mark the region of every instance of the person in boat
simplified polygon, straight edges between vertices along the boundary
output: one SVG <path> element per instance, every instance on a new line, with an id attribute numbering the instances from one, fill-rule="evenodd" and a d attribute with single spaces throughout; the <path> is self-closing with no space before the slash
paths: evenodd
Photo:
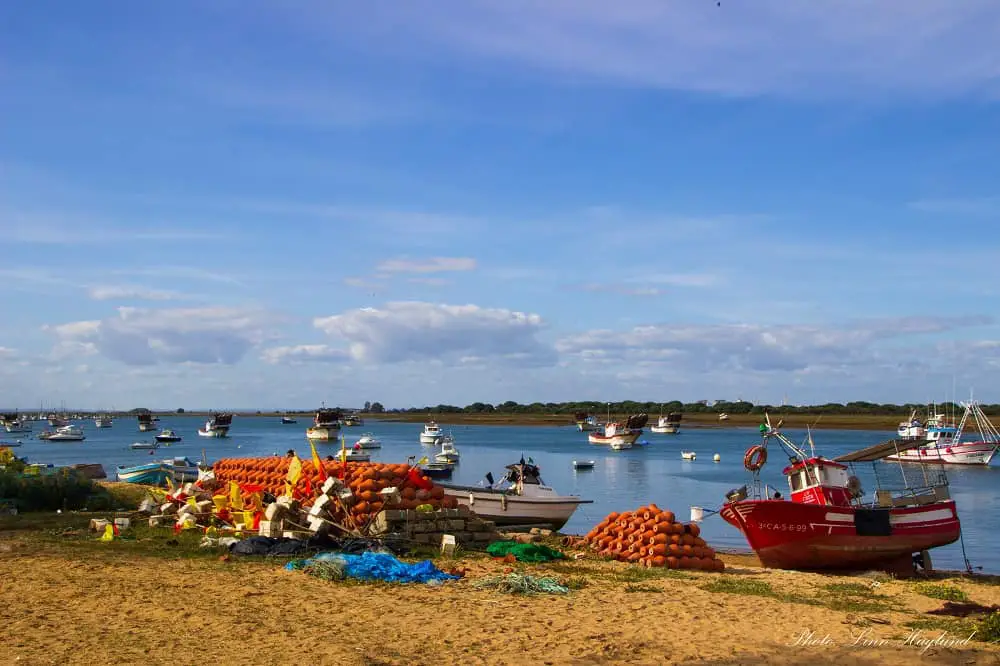
<path id="1" fill-rule="evenodd" d="M 294 449 L 289 449 L 286 453 L 285 457 L 290 459 L 296 457 L 296 453 L 295 453 Z"/>
<path id="2" fill-rule="evenodd" d="M 779 491 L 775 491 L 773 498 L 773 499 L 778 500 L 782 499 L 782 496 L 780 492 Z"/>

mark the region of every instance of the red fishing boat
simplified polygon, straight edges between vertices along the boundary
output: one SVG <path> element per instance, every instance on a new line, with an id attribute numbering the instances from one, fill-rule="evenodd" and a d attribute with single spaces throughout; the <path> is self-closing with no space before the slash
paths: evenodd
<path id="1" fill-rule="evenodd" d="M 904 488 L 883 488 L 876 464 L 887 457 L 923 443 L 892 440 L 831 459 L 816 456 L 809 436 L 809 454 L 771 426 L 769 417 L 761 427 L 762 443 L 747 450 L 744 465 L 753 475 L 753 497 L 748 497 L 747 486 L 731 492 L 719 514 L 729 523 L 740 530 L 765 567 L 802 570 L 855 570 L 872 567 L 898 569 L 912 567 L 915 560 L 930 568 L 929 549 L 953 543 L 960 538 L 960 524 L 954 500 L 950 499 L 947 478 L 942 469 L 929 469 L 925 465 L 918 485 L 911 485 L 917 474 L 899 469 Z M 791 462 L 782 472 L 788 479 L 790 498 L 769 497 L 766 485 L 761 493 L 759 473 L 767 459 L 767 443 L 775 438 L 788 453 Z M 867 462 L 874 464 L 876 489 L 871 500 L 865 499 L 860 479 L 852 473 L 853 464 Z"/>

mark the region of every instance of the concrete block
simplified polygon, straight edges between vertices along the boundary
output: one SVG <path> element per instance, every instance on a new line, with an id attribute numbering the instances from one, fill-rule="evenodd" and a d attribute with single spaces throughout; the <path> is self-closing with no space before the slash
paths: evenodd
<path id="1" fill-rule="evenodd" d="M 494 532 L 476 532 L 470 533 L 473 541 L 482 543 L 486 543 L 494 541 L 499 539 L 499 535 Z"/>
<path id="2" fill-rule="evenodd" d="M 429 525 L 425 522 L 421 521 L 419 522 L 414 522 L 409 525 L 409 531 L 415 534 L 421 534 L 429 532 L 433 529 L 433 525 Z"/>
<path id="3" fill-rule="evenodd" d="M 435 542 L 435 535 L 426 533 L 415 535 L 414 540 L 416 543 L 423 544 L 431 544 Z"/>
<path id="4" fill-rule="evenodd" d="M 455 536 L 450 534 L 445 534 L 441 536 L 441 555 L 453 555 L 457 544 Z"/>
<path id="5" fill-rule="evenodd" d="M 453 520 L 443 521 L 448 523 L 448 529 L 455 532 L 462 531 L 466 530 L 467 521 L 459 519 L 457 520 Z"/>
<path id="6" fill-rule="evenodd" d="M 322 486 L 322 493 L 326 495 L 334 494 L 343 488 L 344 486 L 341 480 L 334 477 L 328 477 Z"/>
<path id="7" fill-rule="evenodd" d="M 399 489 L 395 487 L 382 489 L 379 493 L 382 501 L 386 504 L 392 505 L 397 504 L 401 501 L 401 495 Z"/>
<path id="8" fill-rule="evenodd" d="M 280 537 L 283 525 L 281 521 L 260 520 L 258 534 L 265 537 L 276 538 Z"/>

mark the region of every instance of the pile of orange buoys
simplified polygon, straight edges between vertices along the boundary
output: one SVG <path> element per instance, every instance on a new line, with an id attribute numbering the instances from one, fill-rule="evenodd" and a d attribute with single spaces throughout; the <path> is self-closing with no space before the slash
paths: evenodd
<path id="1" fill-rule="evenodd" d="M 667 567 L 677 569 L 697 569 L 707 571 L 724 571 L 724 564 L 700 536 L 700 529 L 697 524 L 676 522 L 672 511 L 659 509 L 654 503 L 631 512 L 611 513 L 584 537 L 585 541 L 601 555 L 650 567 Z"/>
<path id="2" fill-rule="evenodd" d="M 354 498 L 346 507 L 353 516 L 355 523 L 368 521 L 383 508 L 382 489 L 397 488 L 401 497 L 400 501 L 384 508 L 413 509 L 421 505 L 429 505 L 435 509 L 456 508 L 458 504 L 455 498 L 445 496 L 443 488 L 435 485 L 416 468 L 403 464 L 347 462 L 342 472 L 340 461 L 324 461 L 325 476 L 338 478 L 352 491 Z M 276 496 L 286 494 L 286 485 L 291 458 L 274 456 L 263 458 L 240 458 L 220 459 L 212 466 L 216 479 L 224 483 L 235 482 L 242 486 L 257 487 Z M 308 505 L 320 491 L 323 480 L 311 460 L 302 460 L 300 476 L 293 489 L 294 495 Z"/>

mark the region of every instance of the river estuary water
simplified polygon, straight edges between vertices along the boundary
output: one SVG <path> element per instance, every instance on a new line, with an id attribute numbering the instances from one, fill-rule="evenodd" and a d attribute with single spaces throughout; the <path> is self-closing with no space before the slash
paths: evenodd
<path id="1" fill-rule="evenodd" d="M 620 453 L 588 443 L 586 436 L 573 426 L 559 427 L 457 425 L 443 428 L 452 434 L 462 457 L 451 481 L 476 485 L 489 471 L 499 480 L 505 465 L 517 462 L 522 455 L 540 466 L 543 480 L 562 494 L 576 494 L 595 503 L 580 506 L 563 531 L 583 534 L 610 512 L 628 510 L 653 502 L 686 520 L 692 505 L 717 510 L 727 491 L 751 481 L 741 462 L 746 448 L 760 441 L 756 428 L 682 428 L 678 435 L 659 435 L 646 431 L 639 441 L 649 443 Z M 229 439 L 210 439 L 196 436 L 204 418 L 174 416 L 161 418 L 160 427 L 174 429 L 184 440 L 151 453 L 128 448 L 134 441 L 151 441 L 153 433 L 140 433 L 135 420 L 117 420 L 110 429 L 96 429 L 91 421 L 80 422 L 88 438 L 82 442 L 45 442 L 26 435 L 6 435 L 5 440 L 19 437 L 23 444 L 15 453 L 32 461 L 57 464 L 101 463 L 112 480 L 118 465 L 133 465 L 174 456 L 201 457 L 203 448 L 210 462 L 219 458 L 269 455 L 295 449 L 302 458 L 310 454 L 304 432 L 311 419 L 300 419 L 297 424 L 284 425 L 272 417 L 235 417 Z M 948 475 L 963 527 L 965 551 L 972 565 L 990 573 L 1000 573 L 1000 517 L 997 513 L 999 468 L 949 468 Z M 418 443 L 422 424 L 368 420 L 363 426 L 342 429 L 349 447 L 365 432 L 372 432 L 382 441 L 382 449 L 369 450 L 373 461 L 404 462 L 409 455 L 433 457 L 435 449 Z M 817 453 L 829 458 L 888 439 L 893 432 L 819 430 L 812 433 Z M 716 548 L 748 550 L 742 535 L 718 517 L 707 513 L 702 534 Z M 775 445 L 761 479 L 787 496 L 787 487 L 781 470 L 785 461 Z M 964 570 L 963 546 L 959 542 L 932 552 L 935 567 Z M 868 495 L 873 487 L 870 463 L 857 469 Z M 596 460 L 594 470 L 574 471 L 572 460 Z M 317 444 L 320 455 L 329 455 L 339 449 L 339 444 Z M 696 451 L 697 459 L 691 462 L 681 460 L 680 450 Z M 793 441 L 801 441 L 806 433 L 792 430 L 785 432 Z M 722 457 L 718 464 L 711 459 L 716 452 Z M 41 423 L 32 424 L 37 433 Z"/>

